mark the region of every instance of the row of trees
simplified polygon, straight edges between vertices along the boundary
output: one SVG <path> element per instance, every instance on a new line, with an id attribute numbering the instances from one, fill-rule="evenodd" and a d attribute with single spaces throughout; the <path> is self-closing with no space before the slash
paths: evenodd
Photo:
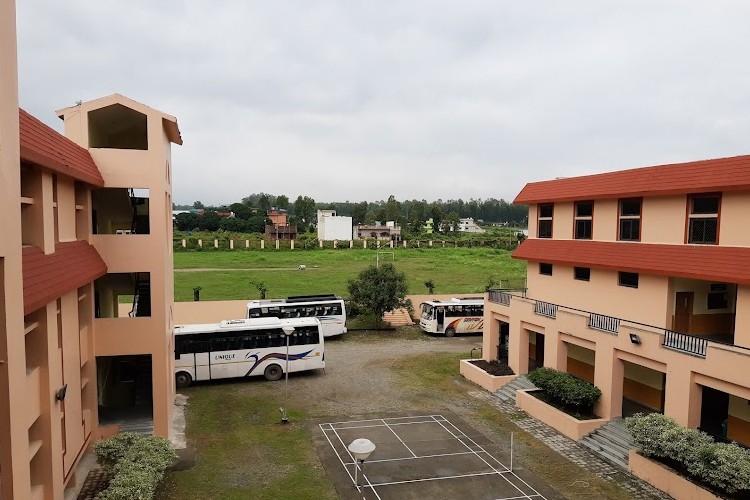
<path id="1" fill-rule="evenodd" d="M 526 227 L 527 207 L 512 205 L 501 199 L 472 199 L 466 202 L 462 199 L 443 201 L 410 200 L 398 201 L 392 194 L 386 201 L 366 202 L 349 202 L 319 203 L 307 196 L 299 196 L 292 204 L 286 195 L 275 196 L 265 193 L 256 193 L 243 198 L 242 201 L 225 206 L 206 206 L 198 200 L 191 206 L 175 206 L 176 209 L 198 208 L 204 209 L 206 213 L 226 211 L 234 212 L 236 217 L 246 222 L 247 230 L 254 231 L 256 227 L 260 227 L 259 233 L 263 231 L 260 221 L 265 221 L 265 215 L 270 207 L 276 207 L 288 210 L 291 223 L 297 225 L 300 232 L 313 227 L 316 221 L 316 213 L 318 209 L 336 210 L 338 215 L 351 216 L 354 224 L 372 224 L 376 222 L 394 221 L 398 223 L 407 236 L 419 234 L 427 220 L 432 219 L 434 229 L 447 231 L 457 227 L 460 218 L 469 217 L 487 222 L 503 223 L 516 227 Z M 178 218 L 178 228 L 182 229 L 203 228 L 208 225 L 215 226 L 215 221 L 200 223 L 202 219 L 196 215 L 197 219 L 183 217 L 182 223 Z M 237 230 L 224 227 L 232 224 L 221 220 L 215 229 Z M 199 223 L 189 228 L 185 226 L 194 222 Z"/>

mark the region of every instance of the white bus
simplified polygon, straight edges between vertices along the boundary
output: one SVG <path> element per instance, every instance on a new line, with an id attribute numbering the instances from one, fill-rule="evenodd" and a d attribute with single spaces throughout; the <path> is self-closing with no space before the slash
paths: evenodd
<path id="1" fill-rule="evenodd" d="M 307 317 L 317 317 L 322 325 L 322 330 L 325 337 L 340 335 L 347 332 L 346 323 L 346 311 L 344 301 L 341 297 L 330 294 L 326 295 L 292 296 L 285 299 L 253 300 L 247 304 L 247 318 L 255 318 L 276 317 L 281 319 Z"/>
<path id="2" fill-rule="evenodd" d="M 289 337 L 289 350 L 288 367 L 290 373 L 325 368 L 324 343 L 320 322 L 315 318 L 306 318 L 282 320 L 274 318 L 229 320 L 210 324 L 181 325 L 174 328 L 175 340 L 175 374 L 177 387 L 185 387 L 196 381 L 264 375 L 267 380 L 277 380 L 281 378 L 287 365 L 287 340 L 284 330 L 290 327 L 294 329 Z"/>
<path id="3" fill-rule="evenodd" d="M 483 314 L 484 300 L 480 297 L 472 297 L 470 298 L 453 298 L 448 301 L 427 301 L 421 303 L 420 329 L 429 333 L 440 333 L 452 338 L 456 333 L 483 333 Z"/>

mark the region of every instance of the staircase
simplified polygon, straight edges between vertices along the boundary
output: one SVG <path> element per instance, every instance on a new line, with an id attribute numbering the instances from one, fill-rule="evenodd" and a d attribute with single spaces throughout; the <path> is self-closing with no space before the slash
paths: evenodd
<path id="1" fill-rule="evenodd" d="M 414 324 L 409 313 L 407 309 L 403 308 L 399 309 L 395 309 L 394 311 L 384 313 L 382 320 L 389 323 L 393 326 L 409 326 Z"/>
<path id="2" fill-rule="evenodd" d="M 150 280 L 141 278 L 139 274 L 136 279 L 133 310 L 130 315 L 137 317 L 151 317 L 151 299 Z"/>
<path id="3" fill-rule="evenodd" d="M 519 390 L 538 389 L 526 376 L 519 376 L 511 382 L 505 385 L 495 392 L 494 396 L 505 402 L 509 402 L 515 405 L 516 397 L 516 391 Z"/>
<path id="4" fill-rule="evenodd" d="M 590 449 L 605 459 L 623 468 L 628 469 L 628 451 L 635 446 L 632 437 L 625 426 L 624 419 L 620 417 L 613 419 L 609 422 L 592 433 L 584 437 L 579 443 Z"/>

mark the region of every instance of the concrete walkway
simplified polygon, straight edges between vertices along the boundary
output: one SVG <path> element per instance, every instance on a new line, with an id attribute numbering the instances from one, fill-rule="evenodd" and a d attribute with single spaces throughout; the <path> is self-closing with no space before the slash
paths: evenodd
<path id="1" fill-rule="evenodd" d="M 634 500 L 669 500 L 671 497 L 622 469 L 604 460 L 583 446 L 563 435 L 553 428 L 530 416 L 520 409 L 512 401 L 503 401 L 489 392 L 476 390 L 469 393 L 472 397 L 486 401 L 502 412 L 513 416 L 514 423 L 523 430 L 527 432 L 576 464 L 585 468 L 597 476 L 616 483 L 631 493 Z"/>

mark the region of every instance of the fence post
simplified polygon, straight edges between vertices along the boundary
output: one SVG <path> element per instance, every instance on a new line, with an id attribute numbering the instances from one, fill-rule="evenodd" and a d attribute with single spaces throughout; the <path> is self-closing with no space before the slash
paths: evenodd
<path id="1" fill-rule="evenodd" d="M 352 249 L 353 247 L 353 240 L 350 240 L 349 243 L 349 248 Z"/>
<path id="2" fill-rule="evenodd" d="M 278 250 L 279 250 L 280 246 L 279 244 L 279 240 L 277 238 L 275 241 L 275 249 Z"/>
<path id="3" fill-rule="evenodd" d="M 184 239 L 182 239 L 182 248 L 186 248 L 186 240 Z"/>
<path id="4" fill-rule="evenodd" d="M 199 247 L 203 248 L 201 247 L 203 247 L 203 243 L 202 239 L 198 239 L 198 243 Z"/>
<path id="5" fill-rule="evenodd" d="M 433 245 L 433 241 L 431 240 L 429 240 L 428 245 L 430 247 L 434 246 Z"/>
<path id="6" fill-rule="evenodd" d="M 218 249 L 218 239 L 214 239 L 214 248 Z"/>
<path id="7" fill-rule="evenodd" d="M 337 245 L 338 241 L 336 240 L 334 240 L 333 243 L 333 248 L 336 249 L 337 249 Z"/>
<path id="8" fill-rule="evenodd" d="M 234 249 L 234 240 L 232 239 L 229 240 L 230 244 L 230 249 Z"/>
<path id="9" fill-rule="evenodd" d="M 324 245 L 324 241 L 323 240 L 319 240 L 319 248 L 322 249 L 323 249 Z"/>
<path id="10" fill-rule="evenodd" d="M 293 250 L 295 247 L 295 241 L 296 240 L 292 239 L 290 241 L 290 248 Z"/>
<path id="11" fill-rule="evenodd" d="M 246 239 L 245 242 L 245 248 L 249 248 L 249 240 Z"/>
<path id="12" fill-rule="evenodd" d="M 265 247 L 265 241 L 266 240 L 262 239 L 260 241 L 260 247 L 262 251 Z"/>

